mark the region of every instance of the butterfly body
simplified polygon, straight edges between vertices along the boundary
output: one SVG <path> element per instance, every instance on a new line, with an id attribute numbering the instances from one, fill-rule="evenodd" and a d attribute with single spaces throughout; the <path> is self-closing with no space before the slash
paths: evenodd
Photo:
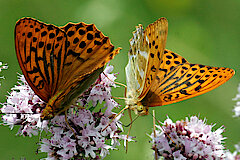
<path id="1" fill-rule="evenodd" d="M 82 22 L 77 24 L 69 23 L 65 26 L 61 27 L 57 27 L 53 25 L 46 24 L 32 18 L 22 18 L 16 23 L 15 32 L 15 46 L 18 60 L 23 73 L 28 83 L 36 94 L 44 101 L 47 103 L 46 107 L 41 115 L 42 119 L 50 119 L 69 108 L 73 101 L 91 85 L 96 80 L 103 69 L 104 65 L 116 55 L 119 53 L 120 47 L 114 50 L 114 46 L 110 42 L 109 38 L 105 36 L 96 28 L 94 24 L 89 25 Z"/>
<path id="2" fill-rule="evenodd" d="M 130 110 L 132 110 L 139 115 L 147 115 L 149 107 L 160 106 L 178 102 L 193 97 L 200 95 L 220 86 L 231 78 L 235 74 L 233 69 L 221 67 L 214 67 L 198 64 L 191 64 L 183 57 L 169 50 L 165 49 L 168 28 L 168 24 L 166 18 L 161 18 L 152 24 L 150 24 L 144 31 L 140 24 L 133 33 L 133 37 L 130 41 L 130 50 L 128 54 L 129 61 L 125 69 L 127 82 L 126 104 Z"/>

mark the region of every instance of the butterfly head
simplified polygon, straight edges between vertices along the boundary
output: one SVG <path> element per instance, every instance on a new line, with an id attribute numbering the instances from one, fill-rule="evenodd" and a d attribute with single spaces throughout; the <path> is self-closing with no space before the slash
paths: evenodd
<path id="1" fill-rule="evenodd" d="M 141 116 L 144 115 L 148 115 L 148 107 L 146 106 L 142 106 L 144 105 L 141 104 L 137 105 L 136 111 L 137 109 L 137 114 Z"/>
<path id="2" fill-rule="evenodd" d="M 47 104 L 46 108 L 44 109 L 41 115 L 41 119 L 44 120 L 49 120 L 53 118 L 54 117 L 52 107 L 50 104 Z"/>
<path id="3" fill-rule="evenodd" d="M 135 114 L 142 116 L 144 115 L 148 115 L 149 111 L 148 113 L 148 107 L 141 104 L 143 103 L 139 102 L 138 103 L 131 105 L 129 105 L 129 108 L 135 112 Z"/>

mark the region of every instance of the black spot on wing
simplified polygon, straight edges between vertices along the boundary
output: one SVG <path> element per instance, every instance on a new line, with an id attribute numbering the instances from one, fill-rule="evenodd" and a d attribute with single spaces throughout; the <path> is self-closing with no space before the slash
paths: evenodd
<path id="1" fill-rule="evenodd" d="M 47 27 L 48 31 L 54 30 L 52 29 L 54 28 L 53 25 L 48 25 Z"/>
<path id="2" fill-rule="evenodd" d="M 35 37 L 33 37 L 33 42 L 36 42 L 37 40 L 37 38 Z"/>
<path id="3" fill-rule="evenodd" d="M 199 86 L 195 88 L 195 91 L 199 91 L 201 88 L 201 86 Z"/>
<path id="4" fill-rule="evenodd" d="M 166 58 L 171 59 L 172 59 L 172 56 L 168 55 L 167 54 Z"/>
<path id="5" fill-rule="evenodd" d="M 186 63 L 187 62 L 186 59 L 182 58 L 182 63 Z"/>
<path id="6" fill-rule="evenodd" d="M 25 71 L 29 74 L 32 74 L 40 72 L 39 71 L 39 69 L 38 68 L 34 66 L 32 70 L 28 71 Z"/>
<path id="7" fill-rule="evenodd" d="M 66 34 L 70 37 L 71 37 L 76 33 L 74 31 L 70 31 Z"/>
<path id="8" fill-rule="evenodd" d="M 40 41 L 38 47 L 41 48 L 44 46 L 44 42 Z"/>
<path id="9" fill-rule="evenodd" d="M 101 42 L 96 40 L 94 42 L 95 45 L 101 45 Z"/>
<path id="10" fill-rule="evenodd" d="M 87 29 L 86 27 L 87 31 L 93 31 L 93 25 L 89 25 L 88 27 L 87 25 Z"/>
<path id="11" fill-rule="evenodd" d="M 41 73 L 43 78 L 44 76 L 43 75 L 47 76 L 46 77 L 46 81 L 48 82 L 49 85 L 50 83 L 50 79 L 48 67 L 49 65 L 47 62 L 46 57 L 47 57 L 45 49 L 43 49 L 43 62 L 44 66 L 43 64 L 44 68 L 44 73 L 46 74 Z M 41 68 L 38 63 L 38 61 L 36 61 L 36 63 L 39 69 L 40 68 Z"/>
<path id="12" fill-rule="evenodd" d="M 41 34 L 42 37 L 46 36 L 47 34 L 46 30 L 45 32 L 44 30 Z"/>
<path id="13" fill-rule="evenodd" d="M 54 33 L 50 33 L 49 36 L 50 40 L 51 39 L 55 37 L 55 34 Z"/>
<path id="14" fill-rule="evenodd" d="M 186 90 L 182 89 L 181 88 L 180 93 L 186 95 L 190 95 L 192 94 L 188 94 Z"/>
<path id="15" fill-rule="evenodd" d="M 34 76 L 33 83 L 35 83 L 37 78 L 40 76 Z"/>
<path id="16" fill-rule="evenodd" d="M 86 32 L 82 29 L 81 29 L 78 31 L 80 35 L 84 35 Z"/>
<path id="17" fill-rule="evenodd" d="M 63 39 L 63 36 L 59 36 L 58 38 L 57 36 L 57 41 L 59 41 Z"/>
<path id="18" fill-rule="evenodd" d="M 83 23 L 82 22 L 80 23 L 76 26 L 76 31 L 80 28 L 84 27 Z"/>
<path id="19" fill-rule="evenodd" d="M 151 71 L 153 72 L 156 72 L 156 69 L 154 65 L 151 67 Z"/>
<path id="20" fill-rule="evenodd" d="M 84 48 L 86 45 L 86 44 L 83 40 L 79 45 L 80 48 Z"/>
<path id="21" fill-rule="evenodd" d="M 172 52 L 170 53 L 173 55 L 174 59 L 179 57 L 174 53 Z"/>
<path id="22" fill-rule="evenodd" d="M 79 42 L 79 38 L 77 37 L 76 37 L 73 42 L 75 44 Z"/>
<path id="23" fill-rule="evenodd" d="M 161 60 L 160 54 L 159 50 L 157 54 L 159 60 Z"/>
<path id="24" fill-rule="evenodd" d="M 100 33 L 98 32 L 96 32 L 95 35 L 96 38 L 100 38 Z"/>
<path id="25" fill-rule="evenodd" d="M 74 25 L 72 23 L 68 23 L 67 26 L 64 27 L 64 30 L 67 32 L 69 28 L 70 28 Z"/>
<path id="26" fill-rule="evenodd" d="M 88 48 L 87 51 L 87 53 L 91 53 L 92 52 L 92 48 Z"/>
<path id="27" fill-rule="evenodd" d="M 87 39 L 90 40 L 94 39 L 93 38 L 93 35 L 90 33 L 87 34 Z"/>
<path id="28" fill-rule="evenodd" d="M 151 58 L 154 58 L 154 54 L 152 53 L 150 53 Z"/>
<path id="29" fill-rule="evenodd" d="M 32 32 L 28 32 L 27 37 L 30 38 L 32 37 Z"/>

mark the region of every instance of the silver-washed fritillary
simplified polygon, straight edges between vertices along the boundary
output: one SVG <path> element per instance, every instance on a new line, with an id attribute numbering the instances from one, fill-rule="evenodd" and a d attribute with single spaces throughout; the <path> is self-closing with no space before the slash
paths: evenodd
<path id="1" fill-rule="evenodd" d="M 186 59 L 175 53 L 169 50 L 165 49 L 168 29 L 168 23 L 166 18 L 161 18 L 151 24 L 144 30 L 143 29 L 142 25 L 139 25 L 133 33 L 133 37 L 130 41 L 129 61 L 125 69 L 126 71 L 127 82 L 126 105 L 126 109 L 134 110 L 137 115 L 147 115 L 149 107 L 160 106 L 178 102 L 193 97 L 200 95 L 218 87 L 230 79 L 235 74 L 233 69 L 221 67 L 214 67 L 198 64 L 191 64 Z"/>
<path id="2" fill-rule="evenodd" d="M 70 105 L 76 97 L 88 88 L 96 79 L 101 72 L 105 64 L 117 54 L 119 53 L 120 48 L 115 49 L 115 50 L 108 37 L 104 36 L 102 32 L 97 29 L 93 23 L 89 25 L 82 22 L 76 24 L 70 23 L 63 27 L 57 27 L 50 24 L 46 24 L 32 18 L 22 18 L 16 23 L 15 32 L 15 46 L 18 60 L 23 73 L 28 83 L 36 94 L 44 101 L 47 103 L 46 107 L 43 111 L 41 117 L 44 119 L 50 119 L 69 108 Z"/>

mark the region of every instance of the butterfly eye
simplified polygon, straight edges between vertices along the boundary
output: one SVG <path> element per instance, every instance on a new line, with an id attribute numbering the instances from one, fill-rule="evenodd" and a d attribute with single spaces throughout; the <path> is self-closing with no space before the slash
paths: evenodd
<path id="1" fill-rule="evenodd" d="M 143 110 L 143 106 L 141 105 L 137 107 L 138 112 L 142 112 Z"/>

